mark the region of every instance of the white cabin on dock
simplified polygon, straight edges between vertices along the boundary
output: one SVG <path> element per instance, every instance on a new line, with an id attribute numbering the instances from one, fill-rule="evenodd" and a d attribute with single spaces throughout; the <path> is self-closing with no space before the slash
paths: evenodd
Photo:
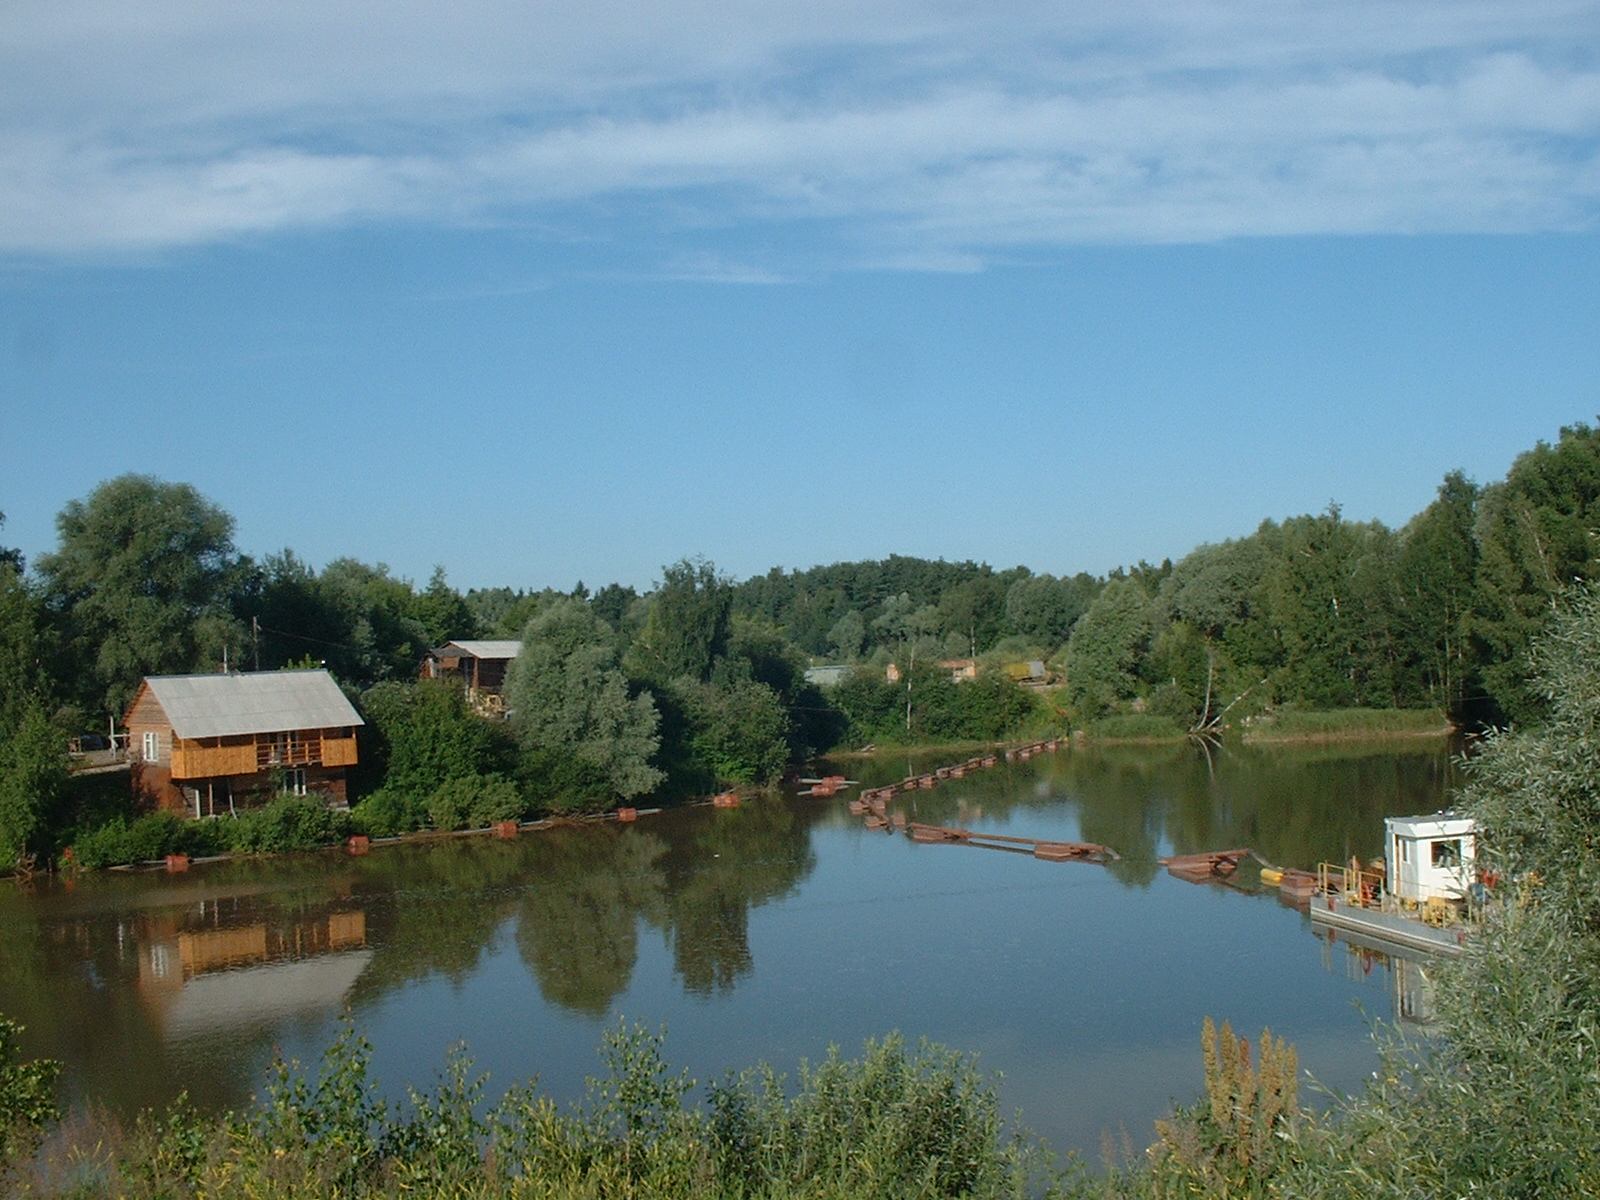
<path id="1" fill-rule="evenodd" d="M 1422 904 L 1431 899 L 1457 900 L 1466 896 L 1475 876 L 1475 824 L 1472 819 L 1447 811 L 1425 816 L 1385 818 L 1385 887 L 1388 894 L 1404 902 Z"/>

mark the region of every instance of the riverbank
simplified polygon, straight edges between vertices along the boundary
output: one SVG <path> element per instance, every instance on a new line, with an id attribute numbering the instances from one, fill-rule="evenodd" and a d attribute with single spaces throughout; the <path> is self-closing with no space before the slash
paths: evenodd
<path id="1" fill-rule="evenodd" d="M 1377 709 L 1342 709 L 1314 711 L 1284 711 L 1250 719 L 1242 725 L 1241 740 L 1247 744 L 1312 744 L 1337 741 L 1443 739 L 1456 735 L 1461 730 L 1441 710 Z"/>
<path id="2" fill-rule="evenodd" d="M 1346 709 L 1276 712 L 1249 718 L 1236 726 L 1230 725 L 1201 733 L 1183 728 L 1172 719 L 1152 714 L 1123 714 L 1107 717 L 1073 731 L 1075 743 L 1146 745 L 1177 744 L 1197 736 L 1236 737 L 1244 745 L 1302 745 L 1448 739 L 1461 730 L 1440 710 L 1370 709 Z"/>

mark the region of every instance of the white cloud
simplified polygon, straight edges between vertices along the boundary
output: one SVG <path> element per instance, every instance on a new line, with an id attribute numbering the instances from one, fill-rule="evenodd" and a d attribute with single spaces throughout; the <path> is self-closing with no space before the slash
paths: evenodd
<path id="1" fill-rule="evenodd" d="M 151 251 L 255 235 L 398 219 L 443 223 L 560 218 L 569 228 L 618 220 L 667 276 L 754 281 L 788 278 L 793 266 L 679 244 L 682 235 L 782 223 L 808 233 L 810 265 L 906 263 L 965 270 L 1005 248 L 1320 233 L 1512 232 L 1593 228 L 1600 203 L 1600 5 L 1562 0 L 1170 3 L 968 6 L 899 0 L 876 4 L 674 3 L 515 4 L 510 2 L 225 5 L 153 0 L 146 4 L 14 4 L 0 46 L 0 250 L 33 257 Z"/>

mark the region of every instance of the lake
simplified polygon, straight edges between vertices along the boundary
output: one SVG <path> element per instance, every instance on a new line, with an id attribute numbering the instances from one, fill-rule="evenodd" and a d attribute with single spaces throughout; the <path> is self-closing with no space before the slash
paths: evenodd
<path id="1" fill-rule="evenodd" d="M 204 1108 L 240 1106 L 264 1083 L 274 1053 L 315 1061 L 348 1011 L 375 1047 L 374 1069 L 388 1095 L 431 1082 L 449 1046 L 464 1041 L 497 1090 L 535 1075 L 558 1100 L 580 1096 L 603 1031 L 623 1018 L 667 1030 L 667 1056 L 702 1081 L 765 1059 L 781 1070 L 893 1030 L 977 1053 L 982 1070 L 1000 1073 L 1002 1103 L 1056 1148 L 1098 1157 L 1104 1137 L 1148 1144 L 1153 1120 L 1200 1090 L 1199 1024 L 1209 1014 L 1254 1037 L 1264 1025 L 1297 1046 L 1303 1068 L 1333 1088 L 1354 1089 L 1376 1064 L 1369 1022 L 1427 1017 L 1427 968 L 1328 941 L 1275 896 L 1174 880 L 1155 861 L 1164 854 L 1250 846 L 1283 867 L 1377 855 L 1384 816 L 1442 808 L 1457 767 L 1441 742 L 1376 748 L 1071 747 L 894 799 L 917 820 L 1030 837 L 1105 843 L 1123 855 L 1115 864 L 1054 863 L 971 846 L 915 844 L 902 834 L 868 830 L 846 808 L 855 788 L 829 800 L 774 794 L 726 811 L 699 806 L 613 823 L 374 848 L 366 858 L 334 852 L 195 866 L 186 873 L 114 872 L 0 889 L 0 1010 L 26 1024 L 24 1051 L 63 1060 L 66 1093 L 126 1113 L 184 1092 Z M 874 786 L 963 755 L 904 755 L 845 760 L 827 767 Z"/>

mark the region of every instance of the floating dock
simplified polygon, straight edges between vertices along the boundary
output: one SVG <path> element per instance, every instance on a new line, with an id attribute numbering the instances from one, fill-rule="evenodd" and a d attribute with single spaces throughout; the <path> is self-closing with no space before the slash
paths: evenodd
<path id="1" fill-rule="evenodd" d="M 1120 856 L 1112 849 L 1101 844 L 1056 841 L 1016 836 L 994 834 L 958 828 L 907 822 L 906 831 L 913 841 L 929 843 L 953 843 L 1021 852 L 1031 852 L 1035 857 L 1049 861 L 1077 861 L 1103 863 L 1117 860 Z"/>
<path id="2" fill-rule="evenodd" d="M 1365 907 L 1333 894 L 1315 896 L 1310 908 L 1311 923 L 1355 932 L 1380 942 L 1407 949 L 1446 955 L 1459 955 L 1464 947 L 1468 931 L 1462 926 L 1435 926 L 1408 915 Z"/>

